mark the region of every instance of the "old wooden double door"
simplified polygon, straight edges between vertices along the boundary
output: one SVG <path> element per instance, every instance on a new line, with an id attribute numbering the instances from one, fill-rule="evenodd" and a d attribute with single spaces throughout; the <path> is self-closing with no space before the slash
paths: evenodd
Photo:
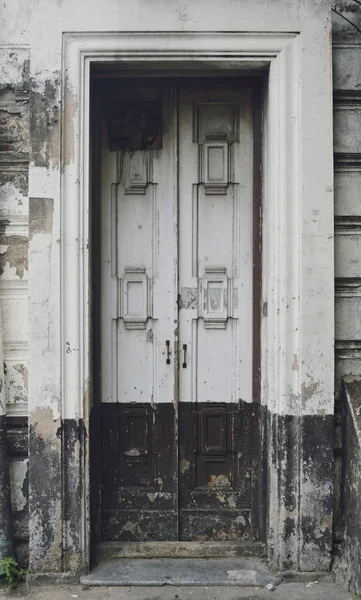
<path id="1" fill-rule="evenodd" d="M 101 243 L 100 260 L 101 400 L 99 407 L 101 438 L 101 536 L 103 540 L 233 540 L 251 537 L 251 479 L 253 247 L 253 86 L 234 81 L 234 85 L 213 85 L 210 81 L 172 87 L 154 82 L 123 82 L 119 97 L 130 113 L 122 117 L 123 137 L 147 130 L 142 119 L 158 111 L 157 132 L 151 122 L 149 135 L 158 139 L 125 141 L 141 149 L 109 147 L 113 124 L 104 127 L 101 156 Z"/>

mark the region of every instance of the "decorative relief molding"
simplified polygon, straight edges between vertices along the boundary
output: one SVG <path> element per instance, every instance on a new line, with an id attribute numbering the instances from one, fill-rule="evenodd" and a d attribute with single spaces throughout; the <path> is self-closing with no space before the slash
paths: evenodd
<path id="1" fill-rule="evenodd" d="M 233 142 L 239 141 L 238 120 L 238 114 L 239 108 L 238 104 L 224 103 L 198 103 L 193 106 L 193 141 L 199 145 L 198 158 L 198 182 L 204 185 L 206 195 L 226 195 L 228 185 L 232 182 L 233 164 Z"/>
<path id="2" fill-rule="evenodd" d="M 198 261 L 199 239 L 198 231 L 199 211 L 198 185 L 198 184 L 193 184 L 192 187 L 192 277 L 198 277 Z"/>
<path id="3" fill-rule="evenodd" d="M 0 279 L 0 299 L 6 299 L 24 297 L 28 296 L 28 279 Z"/>
<path id="4" fill-rule="evenodd" d="M 361 153 L 334 153 L 334 168 L 336 172 L 341 171 L 355 170 L 357 171 L 361 170 Z"/>
<path id="5" fill-rule="evenodd" d="M 5 379 L 7 400 L 6 408 L 7 416 L 27 416 L 28 412 L 27 394 L 28 396 L 27 381 L 28 355 L 28 341 L 4 341 L 4 362 L 6 366 Z"/>
<path id="6" fill-rule="evenodd" d="M 133 153 L 129 152 L 124 160 L 127 164 L 125 195 L 145 195 L 149 183 L 152 183 L 153 175 L 153 155 L 151 151 L 136 151 Z"/>
<path id="7" fill-rule="evenodd" d="M 4 347 L 4 358 L 12 361 L 27 362 L 28 358 L 28 341 L 4 341 L 3 345 Z"/>
<path id="8" fill-rule="evenodd" d="M 0 233 L 4 233 L 9 236 L 11 235 L 15 235 L 27 237 L 28 235 L 29 223 L 29 219 L 27 215 L 0 215 Z"/>
<path id="9" fill-rule="evenodd" d="M 337 359 L 361 359 L 361 340 L 335 340 L 335 351 Z"/>
<path id="10" fill-rule="evenodd" d="M 239 183 L 233 185 L 233 208 L 232 231 L 232 277 L 239 277 L 240 267 L 239 263 L 240 231 L 240 187 Z"/>
<path id="11" fill-rule="evenodd" d="M 135 463 L 137 464 L 146 462 L 150 453 L 149 442 L 149 432 L 150 428 L 148 407 L 125 406 L 124 413 L 123 426 L 124 454 L 128 463 Z"/>
<path id="12" fill-rule="evenodd" d="M 28 404 L 27 402 L 18 401 L 16 402 L 7 403 L 6 406 L 6 413 L 7 417 L 19 417 L 28 416 Z"/>
<path id="13" fill-rule="evenodd" d="M 125 329 L 145 329 L 147 320 L 149 315 L 148 295 L 148 280 L 145 267 L 126 267 L 124 276 L 120 281 L 121 290 L 120 295 L 120 313 L 125 325 Z"/>
<path id="14" fill-rule="evenodd" d="M 224 463 L 227 452 L 232 450 L 231 446 L 232 438 L 232 424 L 230 421 L 230 415 L 227 413 L 225 404 L 205 406 L 199 413 L 200 437 L 200 448 L 203 455 L 205 463 L 209 462 Z M 215 426 L 215 420 L 218 424 L 217 430 L 221 433 L 215 440 L 214 432 Z M 211 428 L 209 424 L 210 420 L 213 423 Z"/>
<path id="15" fill-rule="evenodd" d="M 231 313 L 231 299 L 233 295 L 231 291 L 231 280 L 227 279 L 226 268 L 221 266 L 205 266 L 205 274 L 200 281 L 201 292 L 200 295 L 201 299 L 200 306 L 200 316 L 203 318 L 206 329 L 225 329 L 228 317 Z"/>
<path id="16" fill-rule="evenodd" d="M 112 380 L 111 385 L 112 398 L 114 402 L 118 402 L 118 362 L 119 358 L 118 349 L 118 329 L 119 319 L 115 318 L 111 320 L 111 363 L 112 361 L 111 376 Z"/>
<path id="17" fill-rule="evenodd" d="M 361 90 L 334 90 L 333 97 L 334 109 L 343 109 L 348 110 L 361 109 Z"/>
<path id="18" fill-rule="evenodd" d="M 220 134 L 208 135 L 207 133 L 205 143 L 199 146 L 199 181 L 204 184 L 206 194 L 211 195 L 226 194 L 228 185 L 230 181 L 230 169 L 232 162 L 232 146 L 227 143 L 226 134 Z"/>
<path id="19" fill-rule="evenodd" d="M 0 152 L 0 172 L 21 173 L 28 174 L 29 166 L 29 154 L 24 152 Z"/>
<path id="20" fill-rule="evenodd" d="M 361 49 L 361 43 L 358 43 L 354 41 L 356 40 L 348 41 L 344 39 L 340 42 L 333 41 L 332 45 L 332 49 L 350 49 L 352 48 Z"/>
<path id="21" fill-rule="evenodd" d="M 110 234 L 111 238 L 110 240 L 111 248 L 111 277 L 116 278 L 118 271 L 118 251 L 117 247 L 118 225 L 118 183 L 111 183 L 111 192 L 110 196 L 111 200 L 111 212 Z"/>
<path id="22" fill-rule="evenodd" d="M 159 275 L 159 200 L 157 192 L 157 185 L 153 183 L 152 188 L 152 228 L 152 277 L 156 279 Z"/>
<path id="23" fill-rule="evenodd" d="M 335 298 L 346 298 L 361 297 L 361 278 L 335 278 Z"/>
<path id="24" fill-rule="evenodd" d="M 361 235 L 361 216 L 350 216 L 336 216 L 334 220 L 334 227 L 336 235 Z"/>
<path id="25" fill-rule="evenodd" d="M 195 103 L 193 109 L 193 143 L 203 144 L 206 140 L 207 136 L 213 136 L 224 135 L 227 142 L 231 144 L 239 141 L 239 105 L 232 103 L 207 102 L 205 103 Z M 214 117 L 217 112 L 220 114 L 218 131 L 207 131 L 207 127 L 208 121 L 212 123 L 212 127 L 214 127 Z"/>

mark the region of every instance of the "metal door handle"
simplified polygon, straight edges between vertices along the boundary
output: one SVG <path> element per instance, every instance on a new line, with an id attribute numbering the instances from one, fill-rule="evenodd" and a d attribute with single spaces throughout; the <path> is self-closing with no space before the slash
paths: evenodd
<path id="1" fill-rule="evenodd" d="M 185 368 L 187 367 L 187 359 L 186 355 L 187 351 L 187 345 L 185 344 L 183 344 L 184 358 L 182 367 Z"/>
<path id="2" fill-rule="evenodd" d="M 166 349 L 167 355 L 166 360 L 166 364 L 169 365 L 171 361 L 170 360 L 170 340 L 166 340 Z"/>

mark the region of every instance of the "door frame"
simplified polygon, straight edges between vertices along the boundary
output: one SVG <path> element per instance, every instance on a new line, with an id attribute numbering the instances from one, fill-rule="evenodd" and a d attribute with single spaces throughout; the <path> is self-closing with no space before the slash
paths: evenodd
<path id="1" fill-rule="evenodd" d="M 312 269 L 320 269 L 320 279 L 325 294 L 323 301 L 325 320 L 317 335 L 325 350 L 321 362 L 314 368 L 312 352 L 308 354 L 304 343 L 311 338 L 311 328 L 303 324 L 303 306 L 318 305 L 303 271 L 303 212 L 310 211 L 314 195 L 319 193 L 319 163 L 303 168 L 302 139 L 314 139 L 315 133 L 322 141 L 315 151 L 326 156 L 321 179 L 329 181 L 332 176 L 332 146 L 328 114 L 329 82 L 321 74 L 322 63 L 316 73 L 320 80 L 306 79 L 314 67 L 314 54 L 306 48 L 310 41 L 301 46 L 298 33 L 143 32 L 103 33 L 63 33 L 63 70 L 61 210 L 61 297 L 62 417 L 84 421 L 85 432 L 89 432 L 89 418 L 91 403 L 91 300 L 89 276 L 90 258 L 89 244 L 90 220 L 89 100 L 91 67 L 95 63 L 117 63 L 132 68 L 147 64 L 149 69 L 204 69 L 234 71 L 268 69 L 268 79 L 264 95 L 263 150 L 264 161 L 262 191 L 264 211 L 262 225 L 262 307 L 260 392 L 261 410 L 266 416 L 262 426 L 268 475 L 267 490 L 267 538 L 270 556 L 274 565 L 283 564 L 290 552 L 296 569 L 308 533 L 302 529 L 302 515 L 308 516 L 309 507 L 302 492 L 309 483 L 302 477 L 302 460 L 295 460 L 291 479 L 287 482 L 283 466 L 283 454 L 277 452 L 277 428 L 267 433 L 265 425 L 280 415 L 301 416 L 313 394 L 305 394 L 303 389 L 311 372 L 325 400 L 327 415 L 329 410 L 329 397 L 333 398 L 333 262 L 325 267 L 321 252 L 312 253 Z M 89 440 L 86 434 L 74 457 L 63 451 L 62 480 L 76 482 L 79 513 L 78 529 L 69 548 L 80 571 L 87 571 L 90 564 L 90 519 Z M 286 530 L 288 517 L 284 495 L 286 484 L 291 485 L 296 501 L 295 535 L 281 543 L 282 533 Z M 295 429 L 284 430 L 283 434 L 292 445 L 296 434 L 300 457 L 302 446 L 302 421 L 298 418 Z M 66 520 L 67 503 L 74 506 L 73 489 L 63 496 L 63 552 L 67 552 Z M 322 207 L 324 232 L 331 231 L 333 212 L 331 205 Z M 305 115 L 316 106 L 320 109 L 317 124 Z M 325 252 L 330 252 L 331 244 L 317 236 Z"/>
<path id="2" fill-rule="evenodd" d="M 204 88 L 228 90 L 250 88 L 252 95 L 253 119 L 252 129 L 253 143 L 252 163 L 253 167 L 252 190 L 252 217 L 250 223 L 253 230 L 252 243 L 253 261 L 251 291 L 253 308 L 252 313 L 252 402 L 250 407 L 251 463 L 252 473 L 248 472 L 252 487 L 251 514 L 252 536 L 254 540 L 265 542 L 265 501 L 264 497 L 266 464 L 262 464 L 263 458 L 261 433 L 260 390 L 260 364 L 261 268 L 261 247 L 262 155 L 262 106 L 264 83 L 267 72 L 261 72 L 251 76 L 238 74 L 232 77 L 227 73 L 217 72 L 212 74 L 205 72 L 179 76 L 176 72 L 153 75 L 153 71 L 143 72 L 138 76 L 134 72 L 131 77 L 125 73 L 110 72 L 100 70 L 94 76 L 92 83 L 90 125 L 92 144 L 92 151 L 90 155 L 91 173 L 90 225 L 91 229 L 90 278 L 92 288 L 90 292 L 92 298 L 90 319 L 92 323 L 91 344 L 93 348 L 91 373 L 93 401 L 91 407 L 89 435 L 90 445 L 90 483 L 91 493 L 90 502 L 92 549 L 101 539 L 102 525 L 101 521 L 102 501 L 100 490 L 102 473 L 101 460 L 95 449 L 101 447 L 100 419 L 101 391 L 100 372 L 98 366 L 101 360 L 100 290 L 101 286 L 100 267 L 101 241 L 100 209 L 98 199 L 102 197 L 102 188 L 99 175 L 102 171 L 100 154 L 101 136 L 101 121 L 105 116 L 104 107 L 108 90 L 102 91 L 101 82 L 109 79 L 120 86 L 123 80 L 126 85 L 135 86 L 151 85 L 155 88 L 172 90 L 170 95 L 174 100 L 173 120 L 177 128 L 175 145 L 179 147 L 179 95 L 181 87 L 188 86 L 195 90 Z M 174 384 L 177 388 L 175 394 L 179 401 L 179 385 L 178 372 L 180 361 L 178 347 L 180 339 L 178 333 L 174 351 Z M 179 404 L 174 419 L 175 431 L 179 423 Z M 176 433 L 174 454 L 178 457 L 178 447 L 179 437 Z M 179 324 L 179 307 L 177 319 Z M 179 253 L 179 238 L 177 244 Z M 178 287 L 177 295 L 181 292 Z"/>

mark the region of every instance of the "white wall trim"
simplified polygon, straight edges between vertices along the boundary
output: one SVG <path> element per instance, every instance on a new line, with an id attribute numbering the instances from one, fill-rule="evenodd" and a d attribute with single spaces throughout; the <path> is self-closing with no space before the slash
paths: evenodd
<path id="1" fill-rule="evenodd" d="M 266 139 L 267 168 L 265 185 L 267 216 L 276 226 L 286 227 L 284 215 L 299 205 L 299 142 L 298 137 L 300 118 L 298 102 L 299 86 L 298 36 L 294 34 L 260 34 L 204 33 L 95 33 L 64 34 L 63 69 L 64 93 L 63 102 L 62 195 L 62 293 L 63 417 L 78 418 L 83 416 L 83 391 L 89 375 L 85 356 L 89 350 L 84 337 L 88 329 L 88 238 L 89 220 L 88 174 L 89 164 L 88 142 L 89 130 L 83 125 L 89 121 L 89 75 L 91 62 L 144 63 L 168 63 L 173 70 L 176 63 L 218 62 L 226 69 L 238 68 L 251 60 L 256 70 L 259 59 L 263 66 L 266 56 L 270 66 L 270 81 L 268 105 L 268 129 Z M 280 270 L 283 260 L 274 235 L 269 235 L 267 243 L 267 255 L 272 257 L 273 270 Z M 289 241 L 289 249 L 298 257 L 298 230 Z M 288 210 L 286 196 L 289 190 L 292 194 L 293 201 Z M 294 125 L 293 129 L 288 128 L 290 120 Z M 285 86 L 287 80 L 291 82 L 291 86 Z M 297 228 L 300 221 L 296 218 Z"/>
<path id="2" fill-rule="evenodd" d="M 313 414 L 321 407 L 329 415 L 333 409 L 333 266 L 332 242 L 327 241 L 332 232 L 333 207 L 332 196 L 323 197 L 327 183 L 332 186 L 331 78 L 328 83 L 320 73 L 326 62 L 327 34 L 320 41 L 319 63 L 308 49 L 312 35 L 301 43 L 298 33 L 223 33 L 219 32 L 87 33 L 63 33 L 63 120 L 61 212 L 62 265 L 61 270 L 62 309 L 62 418 L 84 418 L 87 428 L 89 365 L 89 223 L 89 89 L 90 65 L 95 62 L 113 62 L 154 67 L 166 64 L 173 70 L 186 62 L 195 66 L 208 63 L 211 68 L 233 69 L 252 64 L 254 69 L 269 63 L 269 84 L 265 102 L 264 152 L 263 287 L 264 318 L 262 326 L 262 402 L 272 413 L 290 415 Z M 88 487 L 85 481 L 82 543 L 85 551 L 89 539 L 88 524 Z M 320 299 L 314 291 L 322 288 L 324 292 L 323 305 L 325 309 L 322 322 L 316 317 L 314 324 L 308 321 L 309 316 L 318 311 Z M 312 347 L 312 326 L 315 330 L 314 344 L 321 342 L 325 349 L 321 362 L 315 366 Z M 315 151 L 323 167 L 312 166 L 306 153 L 313 139 L 322 141 L 315 143 Z M 312 107 L 323 104 L 324 112 L 312 120 L 309 116 Z M 313 382 L 319 392 L 311 398 L 304 391 Z M 322 246 L 319 253 L 312 251 L 316 239 Z M 318 211 L 312 222 L 313 202 Z M 276 513 L 272 527 L 277 527 Z M 313 283 L 317 273 L 317 285 Z"/>

